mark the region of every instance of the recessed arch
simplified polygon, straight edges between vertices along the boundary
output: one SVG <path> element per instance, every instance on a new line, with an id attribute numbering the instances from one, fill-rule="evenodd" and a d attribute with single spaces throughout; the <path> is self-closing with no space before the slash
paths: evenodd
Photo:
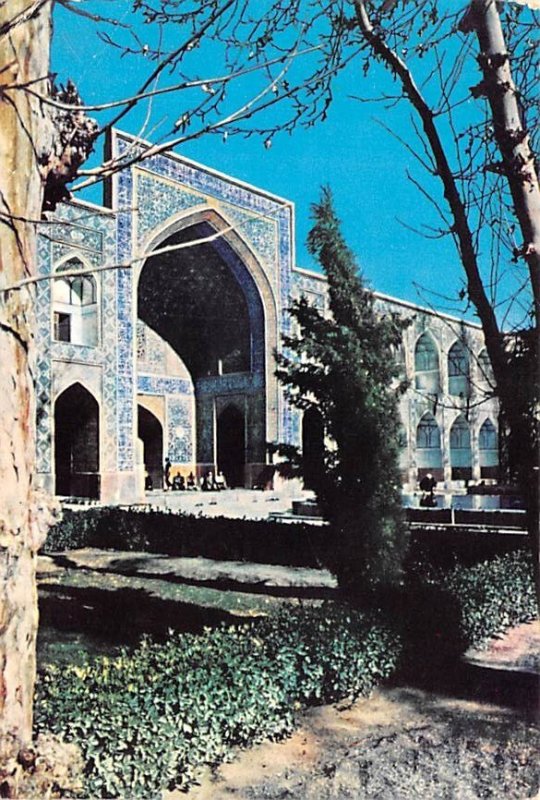
<path id="1" fill-rule="evenodd" d="M 487 418 L 480 427 L 478 440 L 480 469 L 481 478 L 498 479 L 499 459 L 498 432 L 491 419 Z"/>
<path id="2" fill-rule="evenodd" d="M 415 381 L 415 385 L 417 389 L 433 394 L 438 394 L 440 390 L 440 371 L 439 352 L 435 340 L 429 331 L 425 331 L 417 340 L 414 353 Z"/>
<path id="3" fill-rule="evenodd" d="M 159 419 L 148 409 L 139 403 L 138 406 L 138 438 L 142 441 L 143 449 L 143 457 L 145 473 L 145 488 L 161 489 L 163 486 L 163 466 L 164 462 L 163 443 L 163 428 Z"/>
<path id="4" fill-rule="evenodd" d="M 100 454 L 99 450 L 100 434 L 100 413 L 98 401 L 81 383 L 77 382 L 72 384 L 58 395 L 54 407 L 55 453 L 55 491 L 57 495 L 98 498 L 100 491 Z"/>
<path id="5" fill-rule="evenodd" d="M 324 421 L 321 413 L 315 406 L 305 410 L 302 416 L 302 466 L 304 487 L 307 489 L 316 489 L 319 483 L 320 477 L 324 470 Z"/>
<path id="6" fill-rule="evenodd" d="M 92 269 L 86 261 L 77 254 L 71 253 L 58 263 L 55 268 L 55 273 L 58 277 L 52 281 L 52 313 L 53 327 L 52 336 L 55 341 L 94 347 L 98 344 L 99 336 L 99 318 L 98 285 L 96 279 L 90 274 L 63 277 L 62 273 Z"/>
<path id="7" fill-rule="evenodd" d="M 244 400 L 248 461 L 258 472 L 266 460 L 266 442 L 278 439 L 278 413 L 280 396 L 271 353 L 278 347 L 278 315 L 273 289 L 261 264 L 245 240 L 234 230 L 234 226 L 214 209 L 206 207 L 183 213 L 162 226 L 144 244 L 144 251 L 157 251 L 155 256 L 150 255 L 136 272 L 139 318 L 171 346 L 188 368 L 194 383 L 197 424 L 197 462 L 202 470 L 217 462 L 215 427 L 217 420 L 217 404 L 221 408 L 229 395 L 243 396 Z M 162 290 L 166 285 L 172 290 L 171 297 L 164 302 Z"/>
<path id="8" fill-rule="evenodd" d="M 418 471 L 418 478 L 421 479 L 427 472 L 432 472 L 438 480 L 442 477 L 442 465 L 441 432 L 438 424 L 434 416 L 427 411 L 422 417 L 419 422 L 416 429 L 416 459 Z"/>
<path id="9" fill-rule="evenodd" d="M 481 389 L 486 392 L 493 391 L 495 386 L 493 371 L 490 359 L 486 348 L 485 347 L 478 353 L 477 360 L 477 365 L 478 383 Z"/>
<path id="10" fill-rule="evenodd" d="M 228 486 L 232 488 L 245 485 L 246 451 L 246 426 L 245 411 L 235 403 L 228 403 L 217 416 L 217 425 L 216 438 L 217 442 L 216 453 L 217 470 L 223 473 Z"/>

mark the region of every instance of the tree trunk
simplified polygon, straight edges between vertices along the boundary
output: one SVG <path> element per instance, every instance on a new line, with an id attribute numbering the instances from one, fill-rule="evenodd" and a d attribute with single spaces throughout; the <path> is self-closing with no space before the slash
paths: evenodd
<path id="1" fill-rule="evenodd" d="M 509 430 L 513 452 L 526 444 L 520 453 L 519 480 L 527 505 L 529 535 L 534 558 L 537 592 L 540 600 L 540 553 L 538 452 L 534 449 L 535 422 L 530 415 L 538 416 L 538 410 L 523 402 L 517 403 L 515 380 L 509 369 L 511 360 L 507 338 L 499 329 L 494 308 L 488 299 L 482 279 L 465 205 L 448 160 L 446 150 L 437 128 L 434 114 L 404 61 L 386 41 L 381 30 L 372 25 L 364 0 L 354 0 L 358 28 L 374 53 L 400 82 L 404 94 L 419 116 L 428 146 L 433 156 L 444 191 L 444 195 L 453 218 L 453 231 L 458 241 L 460 258 L 468 281 L 468 295 L 476 309 L 481 322 L 487 350 L 493 370 L 503 418 Z M 533 155 L 521 120 L 501 25 L 495 0 L 473 0 L 461 24 L 462 31 L 477 30 L 482 51 L 480 60 L 485 66 L 485 92 L 489 99 L 498 143 L 503 160 L 503 170 L 511 188 L 515 212 L 524 237 L 523 257 L 528 261 L 536 315 L 538 321 L 540 237 L 540 199 Z"/>
<path id="2" fill-rule="evenodd" d="M 518 100 L 518 92 L 514 82 L 499 11 L 496 0 L 473 0 L 459 27 L 465 32 L 476 31 L 480 49 L 478 60 L 483 73 L 481 92 L 487 99 L 490 105 L 494 134 L 502 159 L 501 171 L 508 183 L 515 213 L 523 238 L 523 245 L 518 254 L 528 263 L 534 307 L 535 341 L 531 348 L 531 360 L 537 384 L 539 376 L 538 354 L 540 350 L 538 339 L 540 331 L 540 189 L 534 156 Z M 510 385 L 504 410 L 515 440 L 513 448 L 522 446 L 522 452 L 517 454 L 517 470 L 521 487 L 526 500 L 528 515 L 528 528 L 533 548 L 537 592 L 540 601 L 540 549 L 539 474 L 537 435 L 539 410 L 534 403 L 534 390 L 531 385 L 531 395 L 519 409 L 514 399 L 516 388 Z"/>
<path id="3" fill-rule="evenodd" d="M 540 187 L 528 133 L 523 121 L 518 99 L 518 92 L 512 77 L 511 66 L 496 0 L 474 0 L 459 27 L 465 32 L 475 29 L 481 50 L 478 59 L 484 78 L 479 91 L 487 97 L 491 110 L 495 138 L 502 157 L 501 171 L 507 179 L 512 198 L 514 210 L 523 236 L 523 245 L 519 253 L 528 264 L 535 307 L 535 317 L 537 328 L 540 321 Z"/>
<path id="4" fill-rule="evenodd" d="M 37 550 L 46 532 L 49 515 L 33 488 L 35 415 L 33 373 L 34 347 L 33 338 L 34 316 L 32 291 L 7 289 L 22 279 L 33 275 L 36 267 L 36 243 L 35 224 L 24 220 L 40 220 L 42 206 L 43 184 L 40 168 L 41 157 L 49 136 L 49 125 L 37 100 L 21 88 L 5 90 L 7 86 L 46 79 L 37 86 L 47 90 L 51 28 L 51 0 L 10 0 L 0 4 L 0 372 L 0 478 L 2 489 L 0 517 L 0 740 L 5 755 L 8 740 L 16 748 L 30 741 L 32 729 L 32 707 L 36 665 L 35 652 L 38 617 L 36 583 Z"/>

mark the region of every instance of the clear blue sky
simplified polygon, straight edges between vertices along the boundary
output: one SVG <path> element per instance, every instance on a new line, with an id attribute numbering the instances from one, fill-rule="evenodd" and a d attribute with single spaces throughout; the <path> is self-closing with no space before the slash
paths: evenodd
<path id="1" fill-rule="evenodd" d="M 306 235 L 310 227 L 309 205 L 317 199 L 321 184 L 331 184 L 344 232 L 369 283 L 376 290 L 415 302 L 428 303 L 453 311 L 458 309 L 429 292 L 456 295 L 461 285 L 461 270 L 451 240 L 430 241 L 403 227 L 398 219 L 416 227 L 423 222 L 434 224 L 438 222 L 427 202 L 407 180 L 406 169 L 420 177 L 419 169 L 405 149 L 375 122 L 375 117 L 382 118 L 397 131 L 409 137 L 408 109 L 387 111 L 379 104 L 361 103 L 350 98 L 350 94 L 375 95 L 371 78 L 364 79 L 354 63 L 335 83 L 335 99 L 326 121 L 308 130 L 299 128 L 293 135 L 283 134 L 276 137 L 270 149 L 265 149 L 261 139 L 254 137 L 248 140 L 233 137 L 224 142 L 213 136 L 187 144 L 179 153 L 292 200 L 296 205 L 297 264 L 311 269 L 315 266 L 305 247 Z M 71 77 L 86 103 L 101 102 L 126 95 L 138 87 L 148 65 L 119 59 L 116 51 L 98 40 L 95 25 L 60 8 L 57 12 L 53 46 L 53 68 L 61 82 Z M 177 108 L 170 98 L 154 105 L 152 120 L 156 124 L 165 115 L 174 121 Z M 143 105 L 120 126 L 132 133 L 138 133 L 148 108 Z M 125 0 L 97 1 L 83 6 L 112 12 L 122 8 Z M 99 202 L 101 197 L 94 192 L 90 198 Z M 426 289 L 419 295 L 415 283 Z"/>

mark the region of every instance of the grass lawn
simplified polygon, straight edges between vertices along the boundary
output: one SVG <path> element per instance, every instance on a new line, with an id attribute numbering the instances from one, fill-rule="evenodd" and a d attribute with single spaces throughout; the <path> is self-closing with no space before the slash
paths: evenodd
<path id="1" fill-rule="evenodd" d="M 196 632 L 223 622 L 234 624 L 249 618 L 262 615 L 282 604 L 317 603 L 333 593 L 331 582 L 323 571 L 319 581 L 315 570 L 245 565 L 234 562 L 215 563 L 205 559 L 162 559 L 143 554 L 128 554 L 86 550 L 41 559 L 39 576 L 40 620 L 38 643 L 38 664 L 57 663 L 79 663 L 87 655 L 115 655 L 122 646 L 135 647 L 145 634 L 162 640 L 170 630 Z"/>

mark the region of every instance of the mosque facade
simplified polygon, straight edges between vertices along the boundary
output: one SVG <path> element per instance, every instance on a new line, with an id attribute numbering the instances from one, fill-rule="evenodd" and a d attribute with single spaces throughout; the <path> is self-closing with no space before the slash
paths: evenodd
<path id="1" fill-rule="evenodd" d="M 293 203 L 169 152 L 138 160 L 140 141 L 115 131 L 110 138 L 110 157 L 124 165 L 107 183 L 104 207 L 77 201 L 59 206 L 38 243 L 37 323 L 37 469 L 40 486 L 57 495 L 101 498 L 106 503 L 132 503 L 143 499 L 145 480 L 161 486 L 164 460 L 170 458 L 172 476 L 222 471 L 231 486 L 257 486 L 269 463 L 268 443 L 281 442 L 303 446 L 314 433 L 309 421 L 287 403 L 275 376 L 274 354 L 291 325 L 288 310 L 292 299 L 303 294 L 321 310 L 328 308 L 325 278 L 295 266 Z M 412 488 L 428 471 L 449 490 L 456 482 L 492 480 L 498 475 L 498 406 L 491 390 L 491 372 L 479 326 L 376 293 L 376 305 L 409 318 L 400 355 L 410 387 L 400 401 L 403 435 L 401 468 L 404 485 Z"/>

